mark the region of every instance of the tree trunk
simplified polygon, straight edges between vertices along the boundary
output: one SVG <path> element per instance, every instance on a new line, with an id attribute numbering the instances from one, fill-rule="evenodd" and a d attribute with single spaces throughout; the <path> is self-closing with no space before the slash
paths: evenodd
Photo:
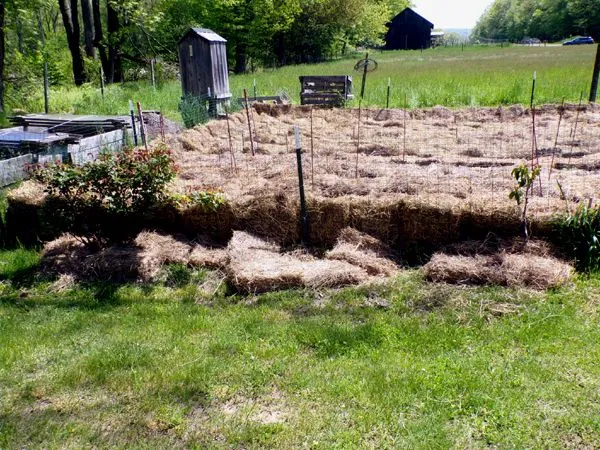
<path id="1" fill-rule="evenodd" d="M 95 57 L 94 40 L 94 36 L 95 32 L 94 23 L 93 10 L 91 0 L 81 0 L 82 18 L 83 22 L 84 40 L 84 46 L 85 52 L 88 57 Z"/>
<path id="2" fill-rule="evenodd" d="M 84 62 L 80 47 L 79 46 L 80 28 L 78 15 L 77 0 L 59 0 L 59 5 L 66 33 L 69 48 L 72 58 L 72 64 L 75 85 L 79 86 L 82 85 L 86 80 L 84 68 Z"/>
<path id="3" fill-rule="evenodd" d="M 0 0 L 0 113 L 3 113 L 5 109 L 4 106 L 4 70 L 5 48 L 5 35 L 4 31 L 5 15 L 5 0 Z"/>
<path id="4" fill-rule="evenodd" d="M 120 53 L 120 42 L 121 38 L 119 37 L 120 25 L 118 15 L 114 8 L 112 7 L 111 0 L 107 0 L 107 19 L 108 45 L 108 70 L 105 71 L 108 83 L 118 82 L 122 81 L 122 65 Z"/>
<path id="5" fill-rule="evenodd" d="M 245 73 L 247 70 L 247 47 L 245 43 L 241 42 L 237 42 L 235 49 L 235 62 L 236 60 L 235 69 L 235 73 Z"/>
<path id="6" fill-rule="evenodd" d="M 597 92 L 600 74 L 600 44 L 597 44 L 595 63 L 594 66 L 591 86 L 590 93 L 589 102 L 596 102 Z"/>
<path id="7" fill-rule="evenodd" d="M 94 27 L 94 47 L 98 49 L 98 51 L 102 67 L 105 74 L 108 73 L 108 62 L 106 52 L 106 47 L 103 41 L 102 19 L 100 9 L 100 0 L 92 0 L 93 23 Z"/>

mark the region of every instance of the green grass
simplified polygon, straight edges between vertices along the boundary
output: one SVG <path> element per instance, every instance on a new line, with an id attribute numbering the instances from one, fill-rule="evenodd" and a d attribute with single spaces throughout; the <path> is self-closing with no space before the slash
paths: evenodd
<path id="1" fill-rule="evenodd" d="M 214 297 L 201 292 L 202 283 L 215 275 L 204 272 L 185 272 L 179 265 L 166 271 L 166 281 L 152 286 L 95 284 L 61 287 L 34 276 L 39 259 L 37 252 L 22 249 L 0 253 L 0 448 L 44 447 L 211 448 L 451 448 L 563 448 L 567 446 L 600 446 L 600 354 L 599 301 L 600 277 L 580 279 L 572 286 L 543 294 L 500 288 L 458 288 L 426 283 L 419 271 L 407 271 L 382 286 L 329 291 L 287 291 L 251 297 L 228 295 L 222 287 Z M 388 308 L 368 307 L 378 299 L 386 299 Z"/>
<path id="2" fill-rule="evenodd" d="M 578 102 L 582 91 L 586 100 L 589 90 L 596 46 L 564 47 L 560 46 L 538 47 L 525 47 L 515 46 L 506 48 L 490 47 L 441 48 L 418 51 L 371 52 L 370 56 L 379 63 L 378 70 L 368 75 L 365 104 L 371 106 L 385 106 L 388 76 L 392 84 L 391 107 L 403 107 L 406 101 L 410 108 L 444 105 L 450 107 L 507 105 L 512 104 L 529 104 L 532 72 L 537 70 L 538 80 L 536 94 L 537 103 Z M 128 112 L 128 99 L 140 101 L 145 109 L 161 110 L 172 119 L 181 121 L 177 106 L 182 95 L 179 81 L 166 82 L 154 92 L 148 81 L 106 87 L 105 97 L 101 96 L 99 87 L 89 85 L 81 88 L 65 87 L 51 91 L 50 111 L 84 114 L 124 114 Z M 361 75 L 353 70 L 355 60 L 365 56 L 357 54 L 353 57 L 321 64 L 288 66 L 280 69 L 267 69 L 254 74 L 230 76 L 231 91 L 235 97 L 241 97 L 245 87 L 251 96 L 253 83 L 256 78 L 258 95 L 271 95 L 286 91 L 295 104 L 299 102 L 299 75 L 352 75 L 354 79 L 354 94 L 360 93 Z M 43 111 L 43 99 L 41 91 L 27 104 L 9 106 L 34 111 Z"/>

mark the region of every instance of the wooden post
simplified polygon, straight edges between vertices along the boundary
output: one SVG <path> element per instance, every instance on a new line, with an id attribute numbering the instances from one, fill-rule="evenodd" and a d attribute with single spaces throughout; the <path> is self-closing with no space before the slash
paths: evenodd
<path id="1" fill-rule="evenodd" d="M 407 123 L 406 119 L 407 115 L 407 95 L 405 92 L 404 103 L 404 113 L 403 117 L 404 121 L 403 125 L 403 162 L 405 162 L 406 150 L 406 129 Z"/>
<path id="2" fill-rule="evenodd" d="M 357 126 L 357 140 L 356 151 L 355 172 L 355 178 L 358 179 L 358 167 L 359 159 L 360 141 L 360 137 L 361 115 L 361 107 L 362 99 L 363 98 L 359 99 L 358 119 Z"/>
<path id="3" fill-rule="evenodd" d="M 146 150 L 148 150 L 147 135 L 146 137 L 145 127 L 143 119 L 142 107 L 140 102 L 137 102 L 137 107 L 140 123 L 140 132 L 141 138 Z"/>
<path id="4" fill-rule="evenodd" d="M 49 114 L 49 82 L 48 65 L 47 60 L 44 60 L 44 78 L 43 82 L 44 88 L 44 108 L 45 114 Z"/>
<path id="5" fill-rule="evenodd" d="M 591 87 L 590 92 L 589 102 L 596 102 L 597 93 L 598 85 L 600 74 L 600 44 L 597 44 L 596 56 L 595 61 L 593 72 Z"/>
<path id="6" fill-rule="evenodd" d="M 100 81 L 101 95 L 103 99 L 104 97 L 104 74 L 102 66 L 100 66 Z"/>
<path id="7" fill-rule="evenodd" d="M 253 80 L 253 92 L 254 98 L 256 101 L 257 96 L 256 81 L 255 77 Z"/>
<path id="8" fill-rule="evenodd" d="M 250 117 L 249 106 L 247 90 L 245 88 L 243 92 L 244 92 L 245 106 L 246 112 L 248 125 L 250 141 L 250 144 L 252 156 L 255 156 L 254 141 L 253 142 L 252 130 L 252 126 Z"/>
<path id="9" fill-rule="evenodd" d="M 302 149 L 301 147 L 299 125 L 294 125 L 295 134 L 295 138 L 299 184 L 300 198 L 300 205 L 301 209 L 300 214 L 301 235 L 302 245 L 307 246 L 309 242 L 309 229 L 308 214 L 306 204 L 304 189 L 304 183 L 302 165 Z"/>
<path id="10" fill-rule="evenodd" d="M 236 171 L 236 166 L 235 157 L 232 138 L 230 125 L 228 112 L 228 108 L 226 106 L 225 111 L 225 117 L 227 122 L 228 138 L 230 154 L 231 167 L 232 171 Z"/>
<path id="11" fill-rule="evenodd" d="M 150 62 L 151 62 L 151 74 L 152 86 L 154 91 L 156 90 L 155 73 L 155 60 L 153 57 Z"/>
<path id="12" fill-rule="evenodd" d="M 552 174 L 554 163 L 556 150 L 560 131 L 561 123 L 563 117 L 564 111 L 564 97 L 559 111 L 559 118 L 558 122 L 556 135 L 554 145 L 552 152 L 552 157 L 549 172 L 548 180 L 550 180 Z"/>
<path id="13" fill-rule="evenodd" d="M 313 107 L 311 104 L 310 111 L 310 122 L 311 144 L 311 185 L 314 189 L 314 146 L 313 125 Z"/>

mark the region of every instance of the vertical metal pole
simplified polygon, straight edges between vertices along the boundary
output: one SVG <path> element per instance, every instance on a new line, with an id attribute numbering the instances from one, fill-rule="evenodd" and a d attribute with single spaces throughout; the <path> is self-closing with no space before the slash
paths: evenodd
<path id="1" fill-rule="evenodd" d="M 365 62 L 364 67 L 362 81 L 361 90 L 361 94 L 360 96 L 362 100 L 364 97 L 365 88 L 366 82 L 366 78 L 368 66 L 368 53 L 367 53 L 365 58 Z"/>
<path id="2" fill-rule="evenodd" d="M 133 101 L 129 99 L 129 105 L 132 128 L 132 129 L 134 141 L 134 145 L 136 146 L 138 145 L 138 141 L 136 127 L 135 121 L 134 108 Z"/>
<path id="3" fill-rule="evenodd" d="M 47 60 L 44 60 L 44 78 L 43 82 L 44 86 L 44 110 L 47 115 L 49 112 L 49 82 L 48 65 Z"/>
<path id="4" fill-rule="evenodd" d="M 591 86 L 590 93 L 589 102 L 596 102 L 597 92 L 600 74 L 600 44 L 597 44 L 597 48 L 595 61 Z"/>
<path id="5" fill-rule="evenodd" d="M 309 229 L 308 214 L 306 204 L 304 189 L 304 184 L 302 166 L 302 151 L 300 139 L 300 134 L 299 125 L 294 125 L 295 135 L 295 141 L 297 161 L 298 173 L 299 181 L 300 203 L 301 210 L 300 213 L 301 237 L 301 242 L 303 246 L 307 246 L 309 242 Z"/>
<path id="6" fill-rule="evenodd" d="M 390 96 L 391 84 L 391 78 L 389 77 L 388 76 L 387 92 L 386 109 L 389 109 Z"/>

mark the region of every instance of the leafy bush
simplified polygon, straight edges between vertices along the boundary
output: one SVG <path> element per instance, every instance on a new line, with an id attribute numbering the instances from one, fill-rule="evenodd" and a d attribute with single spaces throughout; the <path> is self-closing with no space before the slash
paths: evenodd
<path id="1" fill-rule="evenodd" d="M 575 256 L 577 268 L 583 271 L 600 269 L 600 207 L 591 207 L 581 205 L 574 213 L 570 213 L 558 223 L 558 237 L 559 241 L 566 251 L 573 254 Z"/>
<path id="2" fill-rule="evenodd" d="M 46 204 L 50 225 L 78 236 L 87 244 L 99 245 L 108 242 L 126 241 L 133 236 L 141 220 L 147 215 L 152 208 L 166 198 L 165 185 L 174 178 L 176 169 L 170 151 L 163 145 L 150 150 L 138 149 L 128 149 L 118 153 L 104 153 L 96 161 L 80 166 L 65 164 L 54 164 L 35 169 L 33 175 L 35 179 L 45 184 L 49 198 Z"/>
<path id="3" fill-rule="evenodd" d="M 183 122 L 186 128 L 191 128 L 199 124 L 207 123 L 209 119 L 209 113 L 207 107 L 207 98 L 203 97 L 198 97 L 190 95 L 186 95 L 181 100 L 179 104 L 179 110 L 181 114 Z"/>
<path id="4" fill-rule="evenodd" d="M 541 170 L 540 166 L 533 167 L 531 171 L 523 162 L 520 165 L 514 168 L 511 172 L 512 177 L 516 180 L 517 184 L 509 194 L 509 198 L 515 200 L 518 206 L 521 210 L 521 222 L 525 238 L 529 239 L 529 231 L 527 211 L 528 209 L 529 197 L 532 191 L 533 183 L 540 174 Z"/>

